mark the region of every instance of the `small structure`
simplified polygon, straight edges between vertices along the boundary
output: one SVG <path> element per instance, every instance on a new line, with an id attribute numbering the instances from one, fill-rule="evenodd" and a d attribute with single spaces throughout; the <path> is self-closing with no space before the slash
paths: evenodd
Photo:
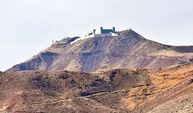
<path id="1" fill-rule="evenodd" d="M 97 31 L 95 29 L 93 32 L 94 36 L 97 37 L 110 36 L 117 36 L 118 35 L 115 29 L 115 27 L 114 27 L 111 29 L 105 29 L 102 27 L 100 27 L 100 33 L 98 34 L 94 33 Z"/>
<path id="2" fill-rule="evenodd" d="M 96 33 L 96 29 L 94 29 L 93 32 L 94 36 Z"/>
<path id="3" fill-rule="evenodd" d="M 113 29 L 103 29 L 103 27 L 101 27 L 100 30 L 101 30 L 101 34 L 107 34 L 112 33 L 116 33 L 115 28 L 114 26 Z"/>
<path id="4" fill-rule="evenodd" d="M 87 34 L 85 37 L 95 37 L 108 36 L 117 36 L 118 35 L 118 31 L 117 33 L 114 26 L 112 29 L 105 29 L 102 27 L 100 27 L 100 31 L 98 35 L 96 32 L 96 29 L 93 29 L 93 31 Z"/>
<path id="5" fill-rule="evenodd" d="M 93 31 L 89 33 L 87 33 L 89 34 L 84 37 L 90 36 L 93 36 L 94 37 L 96 33 L 96 29 L 93 29 Z"/>

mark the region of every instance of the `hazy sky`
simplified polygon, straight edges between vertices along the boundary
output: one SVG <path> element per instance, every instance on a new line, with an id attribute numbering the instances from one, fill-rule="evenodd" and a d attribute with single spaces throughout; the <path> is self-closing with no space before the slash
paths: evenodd
<path id="1" fill-rule="evenodd" d="M 94 28 L 99 28 L 97 27 L 103 26 L 108 28 L 113 26 L 117 27 L 118 30 L 122 30 L 131 28 L 146 38 L 157 41 L 162 43 L 176 45 L 193 45 L 193 0 L 0 0 L 0 70 L 4 70 L 18 63 L 23 62 L 47 47 L 51 44 L 52 40 L 58 40 L 66 36 L 71 36 L 82 35 L 89 32 Z"/>

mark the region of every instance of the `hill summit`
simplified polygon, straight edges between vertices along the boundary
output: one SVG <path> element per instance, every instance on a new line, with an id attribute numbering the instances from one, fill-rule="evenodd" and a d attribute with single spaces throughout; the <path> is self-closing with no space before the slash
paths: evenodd
<path id="1" fill-rule="evenodd" d="M 115 27 L 114 29 L 109 31 L 105 34 L 94 34 L 95 30 L 90 34 L 85 37 L 78 37 L 80 36 L 69 38 L 65 38 L 52 44 L 50 47 L 36 55 L 31 59 L 19 64 L 14 66 L 7 71 L 37 70 L 52 71 L 60 70 L 64 70 L 84 72 L 89 72 L 102 71 L 111 69 L 124 68 L 139 68 L 154 69 L 176 65 L 189 63 L 193 61 L 193 46 L 171 46 L 162 44 L 149 40 L 132 30 L 116 31 L 115 33 Z"/>

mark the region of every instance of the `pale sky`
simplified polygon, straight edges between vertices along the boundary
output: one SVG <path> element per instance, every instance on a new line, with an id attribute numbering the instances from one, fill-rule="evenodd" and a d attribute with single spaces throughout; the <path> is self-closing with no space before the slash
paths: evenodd
<path id="1" fill-rule="evenodd" d="M 193 45 L 193 0 L 0 0 L 0 70 L 2 71 L 7 69 L 30 58 L 34 55 L 43 50 L 51 44 L 52 40 L 58 40 L 64 37 L 68 36 L 72 36 L 83 35 L 89 32 L 94 28 L 98 28 L 102 26 L 106 28 L 110 28 L 114 26 L 119 30 L 123 30 L 131 28 L 146 38 L 149 39 L 166 44 L 175 45 Z"/>

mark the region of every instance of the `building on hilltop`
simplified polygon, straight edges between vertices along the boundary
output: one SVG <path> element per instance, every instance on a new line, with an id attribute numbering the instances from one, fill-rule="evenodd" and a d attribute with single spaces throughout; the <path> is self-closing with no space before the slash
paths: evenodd
<path id="1" fill-rule="evenodd" d="M 100 30 L 101 30 L 101 34 L 107 34 L 112 33 L 116 33 L 115 28 L 114 26 L 113 29 L 103 29 L 103 27 L 101 27 Z"/>
<path id="2" fill-rule="evenodd" d="M 108 36 L 117 36 L 118 32 L 117 33 L 114 26 L 112 29 L 105 29 L 102 27 L 100 27 L 100 31 L 97 35 L 96 30 L 97 29 L 93 29 L 93 31 L 84 36 L 87 37 L 95 37 Z"/>
<path id="3" fill-rule="evenodd" d="M 93 33 L 95 37 L 108 36 L 117 36 L 117 33 L 114 26 L 112 29 L 105 29 L 102 27 L 100 27 L 100 33 L 98 34 L 96 34 L 96 30 L 94 28 Z"/>

